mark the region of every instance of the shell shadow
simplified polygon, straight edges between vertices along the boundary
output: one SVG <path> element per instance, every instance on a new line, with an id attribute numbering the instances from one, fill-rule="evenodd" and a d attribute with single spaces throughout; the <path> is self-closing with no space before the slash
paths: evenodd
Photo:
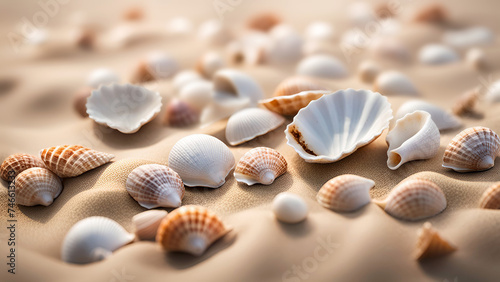
<path id="1" fill-rule="evenodd" d="M 96 123 L 93 123 L 93 133 L 96 139 L 100 140 L 107 145 L 113 148 L 120 149 L 129 149 L 146 147 L 158 143 L 171 133 L 171 128 L 166 127 L 161 124 L 158 118 L 141 127 L 138 132 L 131 134 L 125 134 L 118 131 Z"/>
<path id="2" fill-rule="evenodd" d="M 249 186 L 243 183 L 238 183 L 237 187 L 244 192 L 252 195 L 252 201 L 247 201 L 248 208 L 249 207 L 257 206 L 263 202 L 267 202 L 279 193 L 287 191 L 293 186 L 293 178 L 290 173 L 286 173 L 275 179 L 273 183 L 270 185 L 256 184 Z"/>
<path id="3" fill-rule="evenodd" d="M 0 78 L 0 97 L 9 94 L 14 90 L 18 83 L 18 81 L 13 78 Z"/>
<path id="4" fill-rule="evenodd" d="M 283 233 L 285 233 L 290 236 L 293 237 L 304 237 L 311 233 L 313 231 L 314 227 L 313 223 L 312 223 L 311 219 L 307 218 L 303 221 L 298 223 L 293 224 L 287 223 L 282 222 L 275 219 L 276 223 Z"/>
<path id="5" fill-rule="evenodd" d="M 428 275 L 435 278 L 440 281 L 483 281 L 484 277 L 478 277 L 477 272 L 477 268 L 469 263 L 462 261 L 455 257 L 453 253 L 443 257 L 435 258 L 424 260 L 420 262 L 416 262 L 419 268 L 423 270 Z"/>
<path id="6" fill-rule="evenodd" d="M 226 182 L 222 186 L 218 188 L 198 187 L 191 187 L 185 186 L 185 195 L 182 201 L 182 205 L 188 205 L 192 204 L 197 205 L 203 205 L 207 206 L 211 203 L 215 203 L 219 199 L 225 195 L 231 188 L 236 180 L 232 176 L 232 170 L 226 178 Z M 202 203 L 200 203 L 200 199 L 204 199 Z M 214 211 L 218 211 L 215 208 Z"/>

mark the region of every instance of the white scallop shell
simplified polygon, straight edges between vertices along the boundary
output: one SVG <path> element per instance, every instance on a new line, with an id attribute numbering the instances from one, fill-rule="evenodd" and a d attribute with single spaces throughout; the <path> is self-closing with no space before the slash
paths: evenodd
<path id="1" fill-rule="evenodd" d="M 500 80 L 496 80 L 498 81 L 495 81 L 487 87 L 487 90 L 485 95 L 485 99 L 490 102 L 500 102 Z"/>
<path id="2" fill-rule="evenodd" d="M 282 192 L 273 198 L 272 208 L 275 215 L 278 220 L 287 223 L 298 223 L 306 219 L 308 212 L 308 207 L 305 201 L 299 196 L 295 194 L 287 192 Z"/>
<path id="3" fill-rule="evenodd" d="M 494 40 L 494 34 L 492 30 L 488 28 L 484 27 L 473 27 L 455 31 L 449 31 L 444 33 L 443 38 L 443 42 L 447 45 L 459 48 L 465 48 L 474 47 L 478 45 L 484 45 L 492 43 Z"/>
<path id="4" fill-rule="evenodd" d="M 420 100 L 410 100 L 401 105 L 397 111 L 395 117 L 396 119 L 400 119 L 406 115 L 415 111 L 419 110 L 427 112 L 431 115 L 432 119 L 437 126 L 439 130 L 445 130 L 460 127 L 462 123 L 458 117 L 444 110 L 437 106 L 427 102 Z"/>
<path id="5" fill-rule="evenodd" d="M 197 80 L 190 82 L 183 87 L 182 88 L 179 93 L 179 98 L 183 101 L 187 103 L 195 108 L 200 111 L 208 105 L 212 101 L 213 91 L 213 83 L 209 81 L 203 80 Z"/>
<path id="6" fill-rule="evenodd" d="M 90 263 L 104 259 L 117 249 L 133 241 L 135 236 L 127 231 L 119 224 L 113 220 L 105 217 L 93 216 L 81 220 L 71 227 L 64 239 L 62 246 L 62 260 L 69 263 L 82 264 Z"/>
<path id="7" fill-rule="evenodd" d="M 424 46 L 420 49 L 419 56 L 420 63 L 433 65 L 442 64 L 446 64 L 456 62 L 460 59 L 457 53 L 452 49 L 444 45 L 438 44 L 429 44 Z"/>
<path id="8" fill-rule="evenodd" d="M 315 54 L 317 55 L 312 55 L 305 58 L 298 64 L 296 71 L 297 74 L 302 75 L 313 77 L 331 79 L 347 77 L 347 70 L 343 63 L 335 57 L 330 55 L 320 54 Z"/>
<path id="9" fill-rule="evenodd" d="M 183 138 L 176 143 L 172 148 L 169 155 L 169 167 L 178 173 L 186 186 L 200 186 L 204 187 L 217 188 L 223 185 L 226 177 L 235 165 L 235 158 L 227 146 L 218 139 L 212 136 L 203 134 L 194 134 Z"/>
<path id="10" fill-rule="evenodd" d="M 115 83 L 119 83 L 120 79 L 118 75 L 114 72 L 112 70 L 103 68 L 99 68 L 92 71 L 89 75 L 87 79 L 87 85 L 93 88 L 99 88 L 99 86 L 109 84 Z"/>
<path id="11" fill-rule="evenodd" d="M 257 108 L 248 108 L 240 111 L 232 115 L 228 120 L 225 132 L 226 140 L 233 146 L 246 142 L 255 138 L 258 136 L 263 135 L 277 128 L 283 124 L 285 120 L 282 116 L 268 110 Z"/>
<path id="12" fill-rule="evenodd" d="M 93 91 L 86 104 L 88 114 L 91 119 L 100 124 L 106 125 L 123 133 L 135 133 L 145 124 L 152 120 L 160 111 L 162 104 L 159 93 L 151 91 L 141 86 L 126 84 L 113 84 L 106 86 L 102 86 L 98 89 Z"/>
<path id="13" fill-rule="evenodd" d="M 228 29 L 224 26 L 223 22 L 218 19 L 212 19 L 204 22 L 199 26 L 198 33 L 198 38 L 203 41 L 211 45 L 217 46 L 218 45 L 222 45 L 226 43 L 231 39 L 231 35 Z"/>
<path id="14" fill-rule="evenodd" d="M 132 222 L 135 228 L 135 233 L 138 238 L 142 240 L 154 240 L 156 236 L 158 228 L 162 220 L 168 213 L 164 210 L 147 210 L 149 211 L 142 212 L 132 217 Z"/>
<path id="15" fill-rule="evenodd" d="M 291 26 L 284 24 L 278 24 L 269 31 L 270 39 L 265 46 L 265 57 L 267 62 L 274 63 L 288 63 L 297 61 L 302 55 L 302 50 L 304 42 L 302 38 Z"/>
<path id="16" fill-rule="evenodd" d="M 359 148 L 372 142 L 389 126 L 389 122 L 392 118 L 391 106 L 386 97 L 374 92 L 363 90 L 344 89 L 322 97 L 312 102 L 305 108 L 301 109 L 294 118 L 292 123 L 288 125 L 285 131 L 287 142 L 306 162 L 319 163 L 329 163 L 337 161 L 353 153 Z"/>
<path id="17" fill-rule="evenodd" d="M 400 95 L 415 96 L 419 94 L 415 86 L 408 77 L 401 73 L 397 71 L 385 71 L 377 76 L 374 85 L 374 91 L 379 92 L 384 95 Z"/>
<path id="18" fill-rule="evenodd" d="M 185 86 L 190 84 L 195 81 L 204 80 L 201 75 L 197 72 L 193 70 L 184 70 L 175 74 L 175 75 L 172 80 L 172 83 L 174 87 L 177 91 L 179 91 Z"/>

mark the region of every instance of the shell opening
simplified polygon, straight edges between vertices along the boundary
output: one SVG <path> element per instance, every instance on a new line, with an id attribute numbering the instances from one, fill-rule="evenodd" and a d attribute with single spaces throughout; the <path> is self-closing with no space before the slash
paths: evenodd
<path id="1" fill-rule="evenodd" d="M 492 156 L 488 155 L 487 155 L 482 158 L 480 163 L 478 164 L 478 168 L 481 169 L 488 169 L 494 166 L 494 160 Z"/>
<path id="2" fill-rule="evenodd" d="M 399 167 L 402 163 L 402 158 L 400 154 L 396 152 L 392 151 L 389 156 L 388 160 L 388 164 L 389 168 L 394 170 L 395 169 L 399 168 Z"/>
<path id="3" fill-rule="evenodd" d="M 46 206 L 48 206 L 52 204 L 54 199 L 53 198 L 51 194 L 47 192 L 48 193 L 44 193 L 40 195 L 39 196 L 40 200 L 40 204 Z"/>
<path id="4" fill-rule="evenodd" d="M 206 240 L 203 238 L 198 236 L 194 236 L 190 238 L 189 237 L 188 251 L 192 254 L 198 256 L 202 254 L 206 250 L 207 246 Z"/>
<path id="5" fill-rule="evenodd" d="M 262 172 L 261 171 L 260 177 L 261 183 L 265 185 L 269 185 L 272 184 L 275 178 L 275 177 L 274 173 L 270 170 L 266 170 Z"/>

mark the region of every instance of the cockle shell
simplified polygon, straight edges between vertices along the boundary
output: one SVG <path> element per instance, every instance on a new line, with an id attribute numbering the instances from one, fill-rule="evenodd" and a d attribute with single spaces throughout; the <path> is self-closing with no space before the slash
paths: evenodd
<path id="1" fill-rule="evenodd" d="M 134 83 L 138 83 L 151 81 L 157 79 L 164 79 L 172 77 L 179 70 L 179 66 L 176 60 L 170 56 L 166 54 L 159 52 L 149 54 L 144 60 L 143 60 L 138 64 L 131 80 Z"/>
<path id="2" fill-rule="evenodd" d="M 434 3 L 423 7 L 416 11 L 416 12 L 413 17 L 413 20 L 417 22 L 422 22 L 437 23 L 444 22 L 446 19 L 448 14 L 446 10 L 441 4 Z"/>
<path id="3" fill-rule="evenodd" d="M 456 62 L 459 60 L 458 54 L 452 49 L 444 45 L 438 44 L 429 44 L 424 46 L 420 49 L 419 56 L 420 63 L 432 65 L 445 64 Z"/>
<path id="4" fill-rule="evenodd" d="M 35 156 L 29 154 L 21 153 L 17 153 L 19 154 L 14 154 L 7 157 L 2 163 L 0 167 L 0 175 L 2 179 L 9 182 L 13 180 L 17 175 L 25 170 L 30 168 L 37 167 L 45 168 L 44 162 L 39 158 Z"/>
<path id="5" fill-rule="evenodd" d="M 268 110 L 257 108 L 249 108 L 240 111 L 232 115 L 228 120 L 225 132 L 226 139 L 229 143 L 231 145 L 235 146 L 243 143 L 265 134 L 277 128 L 283 124 L 285 120 L 282 116 Z"/>
<path id="6" fill-rule="evenodd" d="M 331 79 L 342 78 L 347 76 L 347 70 L 343 63 L 335 57 L 330 55 L 320 54 L 316 54 L 307 57 L 300 61 L 295 72 L 299 75 L 321 78 L 326 79 Z"/>
<path id="7" fill-rule="evenodd" d="M 84 87 L 76 92 L 74 98 L 73 106 L 76 111 L 77 112 L 83 117 L 88 117 L 86 105 L 88 97 L 90 97 L 91 96 L 92 88 L 88 87 Z"/>
<path id="8" fill-rule="evenodd" d="M 195 256 L 199 256 L 203 254 L 209 246 L 222 237 L 227 234 L 230 230 L 216 214 L 204 207 L 192 205 L 188 205 L 176 209 L 168 214 L 162 221 L 158 229 L 156 240 L 162 247 L 165 251 L 177 251 L 189 253 Z"/>
<path id="9" fill-rule="evenodd" d="M 129 134 L 137 132 L 142 126 L 150 121 L 160 112 L 162 104 L 160 96 L 158 92 L 153 92 L 143 87 L 129 84 L 111 84 L 113 85 L 103 86 L 98 89 L 93 91 L 86 104 L 88 116 L 96 122 L 117 130 L 123 133 Z"/>
<path id="10" fill-rule="evenodd" d="M 376 78 L 381 71 L 380 67 L 374 62 L 370 61 L 364 61 L 359 65 L 358 69 L 358 73 L 359 77 L 362 82 L 370 84 L 373 83 Z"/>
<path id="11" fill-rule="evenodd" d="M 218 19 L 212 19 L 204 22 L 199 26 L 198 33 L 198 38 L 202 41 L 210 45 L 217 46 L 222 45 L 226 43 L 230 40 L 232 36 L 230 32 L 226 26 L 224 26 L 223 22 Z"/>
<path id="12" fill-rule="evenodd" d="M 420 260 L 428 258 L 432 258 L 439 257 L 446 255 L 455 251 L 457 248 L 450 244 L 447 240 L 443 239 L 440 235 L 432 226 L 430 222 L 426 222 L 418 232 L 418 239 L 415 250 L 415 259 Z"/>
<path id="13" fill-rule="evenodd" d="M 284 157 L 277 151 L 273 149 L 264 147 L 257 147 L 244 154 L 237 164 L 234 173 L 235 178 L 238 182 L 242 182 L 250 186 L 258 183 L 266 185 L 269 185 L 273 183 L 275 179 L 285 173 L 287 169 L 287 163 Z"/>
<path id="14" fill-rule="evenodd" d="M 191 106 L 187 103 L 176 98 L 173 98 L 169 103 L 165 111 L 164 116 L 163 123 L 175 127 L 181 127 L 193 125 L 199 121 L 200 114 L 199 114 L 198 110 Z"/>
<path id="15" fill-rule="evenodd" d="M 474 108 L 478 100 L 480 95 L 479 90 L 480 92 L 480 90 L 479 86 L 475 88 L 470 90 L 461 95 L 457 101 L 455 103 L 452 108 L 452 112 L 456 115 L 459 116 L 463 116 L 465 115 L 474 113 Z"/>
<path id="16" fill-rule="evenodd" d="M 267 32 L 282 21 L 280 17 L 276 14 L 272 12 L 263 12 L 258 14 L 257 14 L 248 19 L 247 24 L 246 24 L 248 28 L 258 30 L 263 32 Z"/>
<path id="17" fill-rule="evenodd" d="M 68 177 L 75 177 L 109 162 L 114 158 L 114 155 L 97 151 L 77 145 L 63 145 L 61 146 L 57 146 L 44 149 L 40 151 L 40 155 L 43 162 L 45 163 L 46 167 L 59 176 L 63 178 Z"/>
<path id="18" fill-rule="evenodd" d="M 480 200 L 480 205 L 479 203 L 480 208 L 487 209 L 500 209 L 500 182 L 497 182 L 488 188 L 483 194 Z"/>
<path id="19" fill-rule="evenodd" d="M 287 127 L 285 131 L 287 142 L 306 162 L 319 163 L 329 163 L 337 161 L 353 153 L 359 148 L 372 142 L 389 126 L 389 122 L 392 118 L 391 106 L 386 97 L 374 92 L 363 90 L 344 89 L 324 96 L 312 102 L 298 113 Z"/>
<path id="20" fill-rule="evenodd" d="M 478 70 L 483 69 L 485 68 L 487 64 L 486 60 L 486 56 L 483 50 L 478 48 L 470 48 L 472 49 L 468 50 L 465 56 L 465 60 L 467 64 L 473 68 Z"/>
<path id="21" fill-rule="evenodd" d="M 192 70 L 184 70 L 176 73 L 172 79 L 172 83 L 174 87 L 177 91 L 179 91 L 184 88 L 184 86 L 190 85 L 192 83 L 196 81 L 204 81 L 203 77 L 196 71 Z"/>
<path id="22" fill-rule="evenodd" d="M 194 134 L 183 138 L 176 143 L 172 148 L 169 155 L 169 167 L 178 173 L 186 186 L 200 186 L 204 187 L 217 188 L 223 185 L 226 177 L 235 165 L 235 160 L 233 155 L 227 146 L 218 139 L 212 136 L 203 134 Z"/>
<path id="23" fill-rule="evenodd" d="M 389 147 L 387 153 L 388 159 L 387 164 L 390 169 L 395 170 L 405 163 L 414 160 L 428 159 L 433 157 L 438 153 L 440 144 L 440 133 L 438 128 L 432 120 L 430 113 L 422 111 L 416 111 L 406 115 L 397 121 L 395 126 L 387 135 L 386 140 Z"/>
<path id="24" fill-rule="evenodd" d="M 69 263 L 80 264 L 84 264 L 99 261 L 104 259 L 111 255 L 113 251 L 132 242 L 135 236 L 127 231 L 119 224 L 113 220 L 105 217 L 97 216 L 92 216 L 79 221 L 71 227 L 64 239 L 62 246 L 62 260 Z"/>
<path id="25" fill-rule="evenodd" d="M 448 145 L 445 151 L 443 159 L 443 167 L 452 169 L 458 172 L 483 171 L 492 168 L 494 165 L 494 161 L 500 151 L 500 138 L 495 132 L 488 128 L 479 126 L 466 129 L 456 135 Z"/>
<path id="26" fill-rule="evenodd" d="M 461 48 L 465 48 L 476 47 L 479 45 L 486 45 L 494 42 L 494 34 L 492 30 L 488 28 L 484 27 L 472 27 L 464 29 L 455 31 L 449 31 L 444 33 L 443 38 L 443 42 L 447 45 L 454 47 Z"/>
<path id="27" fill-rule="evenodd" d="M 93 88 L 98 88 L 102 85 L 105 85 L 114 83 L 118 83 L 120 82 L 120 78 L 119 77 L 116 73 L 111 70 L 103 68 L 99 68 L 92 71 L 89 75 L 87 79 L 87 85 Z"/>
<path id="28" fill-rule="evenodd" d="M 128 175 L 126 183 L 126 188 L 129 194 L 143 207 L 150 209 L 158 207 L 177 207 L 181 205 L 181 202 L 184 196 L 185 190 L 182 180 L 176 172 L 166 166 L 157 164 L 146 164 L 136 168 Z"/>
<path id="29" fill-rule="evenodd" d="M 500 102 L 500 80 L 497 80 L 492 83 L 487 87 L 487 91 L 485 95 L 485 99 L 490 102 L 494 102 L 495 103 Z"/>
<path id="30" fill-rule="evenodd" d="M 149 211 L 142 212 L 132 217 L 132 222 L 134 226 L 136 237 L 141 240 L 154 240 L 156 236 L 158 228 L 160 224 L 163 219 L 168 213 L 164 210 L 147 210 Z"/>
<path id="31" fill-rule="evenodd" d="M 309 77 L 303 76 L 292 76 L 282 81 L 276 88 L 274 92 L 273 96 L 277 97 L 278 96 L 285 96 L 297 94 L 303 91 L 318 90 L 328 90 L 324 86 L 314 79 Z"/>
<path id="32" fill-rule="evenodd" d="M 305 108 L 311 101 L 316 100 L 327 94 L 331 93 L 331 91 L 325 90 L 311 90 L 307 91 L 303 91 L 299 93 L 291 95 L 285 96 L 278 96 L 271 98 L 259 101 L 259 105 L 261 105 L 270 110 L 276 113 L 284 115 L 296 115 L 300 109 Z"/>
<path id="33" fill-rule="evenodd" d="M 432 119 L 437 126 L 440 131 L 459 127 L 463 124 L 458 117 L 433 104 L 420 100 L 411 100 L 406 102 L 400 106 L 396 113 L 396 119 L 400 119 L 406 115 L 415 111 L 423 111 L 427 112 L 431 115 Z"/>
<path id="34" fill-rule="evenodd" d="M 225 67 L 226 65 L 224 59 L 221 54 L 218 53 L 213 51 L 211 51 L 202 55 L 202 56 L 198 61 L 196 67 L 197 71 L 201 74 L 206 78 L 208 79 L 212 78 L 216 71 Z"/>
<path id="35" fill-rule="evenodd" d="M 15 179 L 16 201 L 18 205 L 30 206 L 39 205 L 48 206 L 52 203 L 54 199 L 58 197 L 62 190 L 63 186 L 61 180 L 52 172 L 45 168 L 37 167 L 33 167 L 23 171 L 17 175 Z"/>
<path id="36" fill-rule="evenodd" d="M 275 196 L 272 203 L 272 209 L 275 216 L 279 221 L 293 224 L 298 223 L 306 219 L 308 214 L 308 206 L 304 200 L 299 196 L 295 194 L 287 192 L 282 192 Z"/>
<path id="37" fill-rule="evenodd" d="M 179 96 L 181 100 L 186 102 L 190 105 L 199 111 L 206 107 L 212 100 L 214 90 L 213 83 L 209 81 L 203 80 L 197 80 L 189 83 L 180 89 Z"/>
<path id="38" fill-rule="evenodd" d="M 369 191 L 376 184 L 373 180 L 355 175 L 345 174 L 331 179 L 322 186 L 316 197 L 317 201 L 324 207 L 332 210 L 336 212 L 352 212 L 357 210 L 371 202 Z"/>
<path id="39" fill-rule="evenodd" d="M 382 208 L 389 214 L 397 218 L 404 220 L 414 221 L 434 216 L 442 212 L 447 207 L 447 202 L 444 194 L 440 188 L 434 183 L 428 180 L 422 179 L 411 179 L 403 181 L 394 188 L 389 194 L 385 200 L 381 201 L 374 200 L 373 202 L 380 206 Z"/>
<path id="40" fill-rule="evenodd" d="M 379 92 L 384 95 L 400 95 L 415 96 L 419 94 L 416 88 L 409 78 L 403 74 L 397 71 L 386 71 L 378 75 L 374 83 L 373 91 Z"/>
<path id="41" fill-rule="evenodd" d="M 240 71 L 232 69 L 223 69 L 216 72 L 213 78 L 215 94 L 216 96 L 220 94 L 228 94 L 232 95 L 236 97 L 249 98 L 252 104 L 256 105 L 258 101 L 264 97 L 264 92 L 255 80 L 250 76 Z"/>

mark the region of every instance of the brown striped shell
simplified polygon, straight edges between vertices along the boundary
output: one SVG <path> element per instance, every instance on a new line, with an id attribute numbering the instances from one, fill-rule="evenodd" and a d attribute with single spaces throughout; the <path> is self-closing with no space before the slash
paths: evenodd
<path id="1" fill-rule="evenodd" d="M 62 178 L 78 176 L 88 171 L 110 162 L 110 160 L 114 158 L 114 155 L 97 151 L 78 145 L 63 145 L 61 146 L 57 146 L 44 149 L 40 151 L 40 155 L 47 168 Z"/>
<path id="2" fill-rule="evenodd" d="M 483 194 L 481 198 L 479 206 L 484 209 L 500 209 L 500 182 L 497 182 L 488 188 Z"/>
<path id="3" fill-rule="evenodd" d="M 21 153 L 11 155 L 4 160 L 0 167 L 0 175 L 3 180 L 8 181 L 12 181 L 20 173 L 25 170 L 30 168 L 37 167 L 45 168 L 45 165 L 41 159 L 35 156 L 29 154 Z"/>
<path id="4" fill-rule="evenodd" d="M 247 152 L 239 161 L 236 166 L 234 174 L 235 177 L 238 182 L 242 182 L 248 185 L 251 185 L 259 183 L 266 185 L 272 184 L 275 179 L 285 173 L 287 169 L 287 163 L 284 157 L 277 151 L 273 149 L 264 147 L 257 147 Z"/>
<path id="5" fill-rule="evenodd" d="M 304 76 L 292 76 L 282 81 L 276 88 L 274 92 L 274 96 L 286 96 L 295 94 L 299 93 L 303 91 L 314 90 L 327 90 L 326 88 L 314 79 Z"/>
<path id="6" fill-rule="evenodd" d="M 158 227 L 163 219 L 168 213 L 164 210 L 158 210 L 155 209 L 142 212 L 132 217 L 132 222 L 134 226 L 136 237 L 141 240 L 154 240 L 156 236 Z"/>
<path id="7" fill-rule="evenodd" d="M 443 239 L 435 229 L 433 229 L 431 223 L 425 222 L 423 226 L 419 231 L 418 236 L 418 240 L 416 245 L 415 254 L 415 258 L 418 260 L 426 259 L 427 258 L 440 257 L 448 254 L 455 251 L 457 248 L 450 244 L 447 240 Z"/>
<path id="8" fill-rule="evenodd" d="M 63 186 L 59 177 L 46 168 L 34 167 L 23 171 L 15 178 L 16 202 L 18 205 L 29 206 L 39 205 L 48 206 L 52 203 L 54 199 L 58 197 L 62 190 Z"/>
<path id="9" fill-rule="evenodd" d="M 175 98 L 170 101 L 171 102 L 167 105 L 164 117 L 163 123 L 175 127 L 183 127 L 193 125 L 199 121 L 200 115 L 198 111 L 187 103 Z"/>
<path id="10" fill-rule="evenodd" d="M 318 192 L 316 199 L 322 206 L 337 212 L 352 212 L 359 209 L 371 201 L 369 190 L 376 184 L 373 180 L 355 175 L 347 174 L 333 178 L 324 184 Z"/>
<path id="11" fill-rule="evenodd" d="M 311 101 L 316 100 L 327 94 L 332 92 L 326 90 L 311 90 L 307 91 L 303 91 L 299 93 L 291 95 L 285 96 L 278 96 L 271 98 L 259 101 L 259 104 L 270 110 L 279 114 L 286 115 L 296 115 L 299 110 L 307 106 Z"/>

